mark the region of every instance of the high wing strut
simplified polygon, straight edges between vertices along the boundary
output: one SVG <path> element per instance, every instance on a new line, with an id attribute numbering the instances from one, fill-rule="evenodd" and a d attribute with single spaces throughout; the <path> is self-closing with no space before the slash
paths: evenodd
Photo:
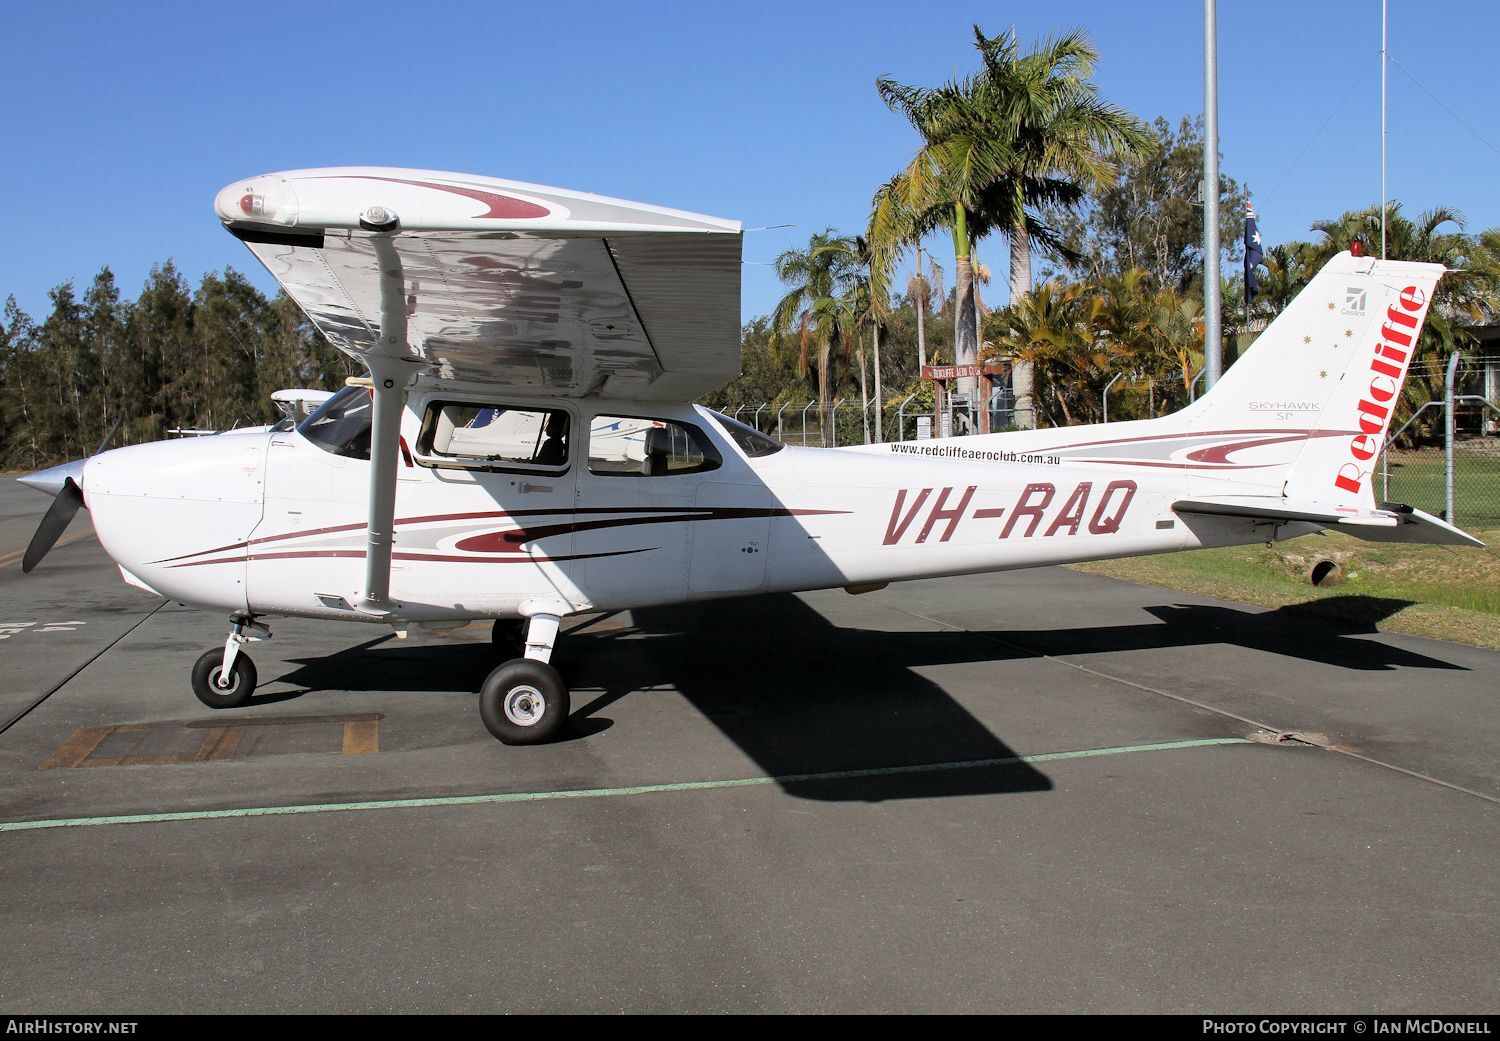
<path id="1" fill-rule="evenodd" d="M 373 402 L 370 485 L 368 505 L 365 592 L 359 610 L 373 614 L 391 614 L 390 577 L 398 467 L 400 463 L 400 424 L 408 388 L 419 373 L 424 360 L 412 355 L 407 341 L 407 313 L 405 281 L 401 258 L 395 247 L 392 234 L 376 234 L 372 240 L 379 267 L 381 309 L 379 350 L 365 355 L 371 376 Z"/>

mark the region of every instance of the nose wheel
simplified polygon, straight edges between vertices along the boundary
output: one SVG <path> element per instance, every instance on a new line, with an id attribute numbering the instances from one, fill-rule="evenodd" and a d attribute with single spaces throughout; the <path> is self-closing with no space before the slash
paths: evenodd
<path id="1" fill-rule="evenodd" d="M 556 737 L 566 723 L 570 712 L 569 692 L 559 672 L 549 664 L 561 618 L 551 615 L 534 615 L 525 628 L 525 657 L 510 660 L 493 670 L 482 684 L 479 698 L 481 717 L 490 733 L 505 744 L 524 745 L 544 743 Z M 496 624 L 497 644 L 501 627 Z"/>
<path id="2" fill-rule="evenodd" d="M 269 627 L 244 615 L 232 615 L 231 630 L 223 648 L 207 651 L 196 661 L 191 674 L 191 684 L 195 695 L 206 706 L 217 709 L 243 707 L 251 699 L 258 681 L 257 671 L 251 659 L 239 650 L 244 643 L 271 637 Z"/>
<path id="3" fill-rule="evenodd" d="M 249 702 L 258 681 L 257 669 L 248 655 L 237 654 L 228 674 L 222 669 L 223 651 L 218 648 L 204 653 L 194 665 L 191 676 L 193 692 L 204 705 L 217 709 L 242 707 Z"/>

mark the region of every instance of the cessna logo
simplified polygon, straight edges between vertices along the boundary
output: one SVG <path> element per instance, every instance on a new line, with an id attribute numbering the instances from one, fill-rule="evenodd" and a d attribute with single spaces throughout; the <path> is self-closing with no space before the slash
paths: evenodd
<path id="1" fill-rule="evenodd" d="M 1349 442 L 1349 451 L 1353 460 L 1340 466 L 1333 483 L 1338 489 L 1352 493 L 1359 493 L 1370 470 L 1362 465 L 1375 458 L 1381 450 L 1383 434 L 1388 425 L 1393 401 L 1399 393 L 1427 301 L 1425 294 L 1419 287 L 1407 286 L 1398 296 L 1398 303 L 1390 306 L 1369 365 L 1372 374 L 1367 390 L 1361 398 L 1355 410 L 1360 433 Z"/>
<path id="2" fill-rule="evenodd" d="M 1060 498 L 1057 486 L 1049 482 L 1027 483 L 1011 507 L 969 508 L 978 486 L 898 490 L 882 544 L 899 544 L 909 531 L 916 531 L 914 542 L 923 545 L 935 534 L 937 542 L 949 542 L 963 519 L 1001 521 L 997 538 L 1034 537 L 1040 529 L 1042 538 L 1078 534 L 1084 526 L 1091 535 L 1112 534 L 1118 530 L 1138 488 L 1132 479 L 1110 482 L 1095 496 L 1093 482 L 1081 482 Z"/>

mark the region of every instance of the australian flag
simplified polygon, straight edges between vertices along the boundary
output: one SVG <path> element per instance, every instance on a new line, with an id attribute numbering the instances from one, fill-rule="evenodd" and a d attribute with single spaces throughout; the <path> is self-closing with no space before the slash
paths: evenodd
<path id="1" fill-rule="evenodd" d="M 1257 268 L 1262 263 L 1264 252 L 1255 214 L 1252 207 L 1247 206 L 1244 228 L 1244 272 L 1247 303 L 1258 295 Z"/>

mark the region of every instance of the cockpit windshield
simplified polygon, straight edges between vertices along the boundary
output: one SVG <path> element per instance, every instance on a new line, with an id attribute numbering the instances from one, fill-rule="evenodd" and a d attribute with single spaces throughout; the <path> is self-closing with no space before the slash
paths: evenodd
<path id="1" fill-rule="evenodd" d="M 336 393 L 297 427 L 298 432 L 322 449 L 338 456 L 368 460 L 370 456 L 370 447 L 373 412 L 373 403 L 370 390 L 364 387 L 348 386 Z"/>
<path id="2" fill-rule="evenodd" d="M 782 443 L 750 426 L 717 412 L 709 413 L 729 435 L 746 455 L 752 458 L 764 457 L 776 453 L 785 447 Z"/>

